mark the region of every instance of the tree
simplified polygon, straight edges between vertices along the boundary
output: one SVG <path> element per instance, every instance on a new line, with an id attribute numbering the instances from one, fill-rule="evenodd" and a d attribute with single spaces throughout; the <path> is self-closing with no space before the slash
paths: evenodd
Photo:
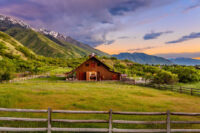
<path id="1" fill-rule="evenodd" d="M 162 84 L 173 84 L 178 82 L 178 76 L 177 75 L 170 72 L 164 70 L 160 70 L 158 73 L 154 74 L 153 81 L 153 83 Z"/>
<path id="2" fill-rule="evenodd" d="M 15 72 L 15 66 L 11 61 L 7 59 L 4 59 L 0 61 L 0 67 L 1 65 L 0 74 L 0 81 L 6 80 L 10 80 L 13 76 L 13 72 Z"/>
<path id="3" fill-rule="evenodd" d="M 199 70 L 198 70 L 191 66 L 174 66 L 170 68 L 164 68 L 168 70 L 168 71 L 172 71 L 171 72 L 178 75 L 179 81 L 180 82 L 187 83 L 191 82 L 195 82 L 200 81 L 200 74 Z"/>

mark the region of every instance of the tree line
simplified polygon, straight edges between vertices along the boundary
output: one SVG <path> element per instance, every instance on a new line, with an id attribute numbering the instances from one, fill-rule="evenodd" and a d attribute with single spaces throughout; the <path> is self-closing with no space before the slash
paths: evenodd
<path id="1" fill-rule="evenodd" d="M 167 65 L 147 65 L 135 63 L 131 61 L 127 60 L 119 60 L 114 57 L 99 57 L 101 61 L 102 60 L 110 60 L 111 63 L 106 64 L 112 69 L 115 71 L 125 74 L 129 77 L 141 77 L 145 80 L 151 81 L 151 82 L 159 84 L 174 84 L 178 82 L 187 83 L 192 82 L 196 82 L 200 81 L 200 70 L 199 70 L 192 66 Z M 25 60 L 11 54 L 7 55 L 2 54 L 3 52 L 1 48 L 0 46 L 0 67 L 1 65 L 0 74 L 0 81 L 5 80 L 9 80 L 13 78 L 15 73 L 19 73 L 38 74 L 47 72 L 54 67 L 68 67 L 74 69 L 89 57 L 86 56 L 82 58 L 71 59 L 53 58 L 41 56 L 36 56 L 25 49 L 22 47 L 18 49 L 27 55 L 25 56 L 29 58 Z"/>

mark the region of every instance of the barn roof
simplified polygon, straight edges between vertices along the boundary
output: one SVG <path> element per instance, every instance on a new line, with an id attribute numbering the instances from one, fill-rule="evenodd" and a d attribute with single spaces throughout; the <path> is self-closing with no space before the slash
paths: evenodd
<path id="1" fill-rule="evenodd" d="M 79 65 L 78 67 L 71 71 L 65 74 L 67 74 L 74 73 L 76 70 L 86 62 L 92 59 L 97 60 L 95 61 L 99 62 L 106 68 L 111 72 L 120 74 L 122 73 L 116 72 L 111 70 L 110 67 L 109 67 L 95 56 L 94 54 L 93 56 L 89 56 L 89 59 L 88 59 Z"/>

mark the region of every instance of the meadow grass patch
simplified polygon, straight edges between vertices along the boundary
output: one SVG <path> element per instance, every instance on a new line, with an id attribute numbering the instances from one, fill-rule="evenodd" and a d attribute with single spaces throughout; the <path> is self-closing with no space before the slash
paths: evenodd
<path id="1" fill-rule="evenodd" d="M 14 83 L 0 84 L 0 107 L 11 108 L 43 109 L 47 109 L 49 106 L 53 109 L 74 110 L 99 110 L 108 111 L 109 109 L 113 109 L 113 111 L 127 111 L 150 112 L 164 112 L 168 110 L 176 112 L 200 112 L 200 97 L 187 95 L 174 92 L 158 90 L 152 88 L 133 85 L 124 84 L 119 82 L 70 82 L 61 80 L 50 80 L 47 78 L 36 79 L 24 81 L 18 83 Z M 108 115 L 90 115 L 64 114 L 53 114 L 52 118 L 69 119 L 108 119 Z M 165 116 L 128 116 L 114 115 L 113 118 L 115 119 L 138 120 L 166 120 Z M 44 118 L 47 117 L 47 114 L 20 113 L 6 113 L 0 112 L 0 116 L 11 116 L 36 118 L 40 117 Z M 73 124 L 53 123 L 54 126 L 63 127 L 106 127 L 108 124 Z M 166 126 L 156 125 L 148 125 L 114 124 L 115 128 L 163 128 Z M 35 123 L 22 123 L 20 122 L 12 123 L 1 122 L 0 126 L 33 127 L 40 126 L 45 126 L 45 124 Z M 173 116 L 172 119 L 175 120 L 199 120 L 199 117 L 191 117 Z M 185 125 L 185 127 L 194 128 L 200 125 Z M 176 128 L 180 127 L 180 125 L 172 125 Z"/>

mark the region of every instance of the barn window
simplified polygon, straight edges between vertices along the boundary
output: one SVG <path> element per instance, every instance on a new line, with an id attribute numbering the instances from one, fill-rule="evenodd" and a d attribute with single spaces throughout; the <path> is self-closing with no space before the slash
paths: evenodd
<path id="1" fill-rule="evenodd" d="M 91 67 L 95 67 L 95 62 L 92 62 L 91 65 Z"/>
<path id="2" fill-rule="evenodd" d="M 101 63 L 96 64 L 99 66 L 101 66 Z"/>
<path id="3" fill-rule="evenodd" d="M 84 65 L 88 67 L 90 65 L 88 63 Z"/>

